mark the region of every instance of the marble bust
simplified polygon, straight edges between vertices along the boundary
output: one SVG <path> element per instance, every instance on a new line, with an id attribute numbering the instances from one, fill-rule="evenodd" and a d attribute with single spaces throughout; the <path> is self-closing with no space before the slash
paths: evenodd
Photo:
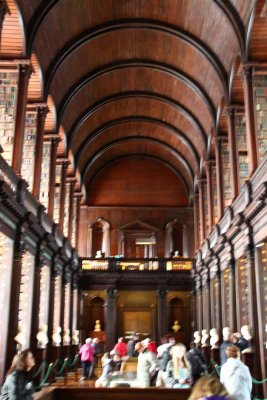
<path id="1" fill-rule="evenodd" d="M 100 332 L 101 331 L 101 327 L 100 320 L 96 320 L 95 325 L 94 331 L 96 332 Z"/>

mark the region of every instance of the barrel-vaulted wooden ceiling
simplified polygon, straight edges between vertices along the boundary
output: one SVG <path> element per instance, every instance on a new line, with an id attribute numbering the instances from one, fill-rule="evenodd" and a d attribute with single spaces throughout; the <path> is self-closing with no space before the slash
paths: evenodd
<path id="1" fill-rule="evenodd" d="M 17 6 L 22 18 L 25 36 L 25 57 L 31 57 L 34 52 L 42 71 L 43 81 L 43 101 L 50 95 L 55 103 L 57 118 L 57 128 L 63 127 L 66 137 L 65 146 L 62 151 L 66 157 L 70 150 L 74 157 L 74 167 L 79 169 L 85 188 L 109 164 L 121 158 L 140 155 L 154 158 L 171 167 L 185 184 L 189 195 L 193 193 L 195 178 L 200 176 L 204 161 L 208 158 L 211 138 L 216 132 L 216 116 L 222 100 L 228 105 L 231 100 L 231 77 L 235 71 L 235 62 L 262 61 L 267 54 L 266 19 L 261 16 L 265 0 L 120 0 L 16 0 Z M 235 99 L 242 101 L 242 85 L 235 84 Z M 263 36 L 260 44 L 258 32 L 260 28 Z"/>

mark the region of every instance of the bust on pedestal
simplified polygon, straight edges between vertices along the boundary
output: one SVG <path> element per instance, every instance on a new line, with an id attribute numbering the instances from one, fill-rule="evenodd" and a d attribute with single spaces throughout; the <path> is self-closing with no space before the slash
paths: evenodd
<path id="1" fill-rule="evenodd" d="M 95 325 L 94 333 L 95 332 L 100 332 L 101 331 L 101 327 L 100 320 L 96 320 Z"/>

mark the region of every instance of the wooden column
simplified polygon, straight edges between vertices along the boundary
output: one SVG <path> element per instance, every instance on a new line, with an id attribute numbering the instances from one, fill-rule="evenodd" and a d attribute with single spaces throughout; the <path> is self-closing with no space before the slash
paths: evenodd
<path id="1" fill-rule="evenodd" d="M 226 118 L 227 116 L 228 132 L 229 154 L 230 170 L 231 192 L 231 197 L 232 203 L 238 195 L 239 190 L 238 179 L 238 166 L 237 147 L 236 143 L 235 120 L 235 111 L 233 107 L 228 107 L 225 112 Z"/>
<path id="2" fill-rule="evenodd" d="M 201 331 L 203 328 L 203 306 L 202 289 L 202 285 L 201 278 L 198 274 L 197 276 L 196 279 L 196 300 L 197 318 L 197 330 Z"/>
<path id="3" fill-rule="evenodd" d="M 248 64 L 242 67 L 241 76 L 243 81 L 244 95 L 245 110 L 246 122 L 246 129 L 248 150 L 249 166 L 249 171 L 250 177 L 257 168 L 258 164 L 257 153 L 256 125 L 255 117 L 254 100 L 253 102 L 254 97 L 253 88 L 253 66 Z"/>
<path id="4" fill-rule="evenodd" d="M 206 236 L 206 232 L 205 215 L 205 210 L 204 203 L 205 205 L 204 198 L 204 187 L 205 181 L 206 180 L 202 179 L 198 181 L 199 191 L 199 207 L 200 225 L 200 245 L 202 244 Z"/>
<path id="5" fill-rule="evenodd" d="M 107 303 L 105 311 L 106 311 L 105 319 L 105 323 L 106 329 L 105 328 L 106 340 L 106 351 L 110 351 L 115 346 L 117 339 L 117 334 L 116 330 L 117 322 L 116 298 L 116 291 L 117 290 L 109 288 L 111 289 L 107 289 Z"/>
<path id="6" fill-rule="evenodd" d="M 65 158 L 63 162 L 62 160 L 61 182 L 60 187 L 60 204 L 59 223 L 59 228 L 63 233 L 64 215 L 65 195 L 66 191 L 66 187 L 67 169 L 70 162 L 66 159 L 65 161 Z"/>
<path id="7" fill-rule="evenodd" d="M 222 159 L 221 138 L 217 137 L 216 140 L 215 150 L 216 160 L 216 178 L 217 182 L 218 212 L 218 219 L 220 220 L 222 217 L 224 212 L 223 191 L 223 178 Z"/>
<path id="8" fill-rule="evenodd" d="M 48 110 L 48 108 L 46 104 L 36 104 L 37 118 L 36 140 L 35 149 L 35 163 L 34 167 L 33 190 L 33 194 L 38 200 L 39 198 L 40 188 L 41 172 L 43 152 L 43 144 L 44 130 L 45 120 Z"/>
<path id="9" fill-rule="evenodd" d="M 27 98 L 28 84 L 32 68 L 29 60 L 28 62 L 24 61 L 26 62 L 18 64 L 19 73 L 18 84 L 18 90 L 17 101 L 16 114 L 14 134 L 13 157 L 12 166 L 16 173 L 20 174 L 21 170 L 22 159 L 23 145 L 24 138 L 25 118 L 26 112 Z"/>
<path id="10" fill-rule="evenodd" d="M 73 212 L 74 198 L 74 190 L 76 182 L 76 178 L 73 178 L 71 177 L 66 179 L 70 182 L 70 191 L 69 206 L 69 210 L 68 229 L 68 238 L 70 243 L 71 243 L 72 235 Z"/>
<path id="11" fill-rule="evenodd" d="M 208 207 L 209 223 L 210 231 L 211 231 L 214 224 L 214 219 L 213 204 L 213 200 L 212 181 L 212 170 L 211 172 L 212 165 L 216 164 L 215 163 L 215 160 L 207 160 L 206 162 L 206 166 L 207 186 L 207 197 Z M 205 233 L 208 234 L 208 233 L 209 232 Z"/>
<path id="12" fill-rule="evenodd" d="M 199 196 L 197 192 L 194 196 L 193 200 L 194 208 L 194 224 L 195 242 L 195 251 L 197 251 L 199 247 L 199 203 Z"/>
<path id="13" fill-rule="evenodd" d="M 209 331 L 211 328 L 211 313 L 210 294 L 210 281 L 209 272 L 208 268 L 205 268 L 204 275 L 203 286 L 205 294 L 205 298 L 203 300 L 203 316 L 205 316 L 205 325 L 203 322 L 203 327 Z M 203 288 L 202 291 L 203 293 Z"/>
<path id="14" fill-rule="evenodd" d="M 218 319 L 216 328 L 217 328 L 220 333 L 222 330 L 222 299 L 221 280 L 221 273 L 218 259 L 217 261 L 217 269 L 215 279 L 218 286 L 217 300 L 218 302 Z"/>
<path id="15" fill-rule="evenodd" d="M 157 310 L 158 308 L 157 322 L 158 320 L 157 339 L 158 343 L 160 343 L 160 338 L 166 334 L 168 333 L 168 325 L 166 309 L 167 308 L 166 301 L 166 295 L 167 293 L 165 289 L 158 289 L 157 292 L 158 305 Z"/>
<path id="16" fill-rule="evenodd" d="M 56 167 L 57 149 L 60 139 L 59 137 L 52 137 L 51 140 L 52 140 L 51 147 L 50 167 L 49 176 L 49 196 L 48 213 L 49 217 L 53 219 L 54 204 L 55 186 L 55 171 Z"/>

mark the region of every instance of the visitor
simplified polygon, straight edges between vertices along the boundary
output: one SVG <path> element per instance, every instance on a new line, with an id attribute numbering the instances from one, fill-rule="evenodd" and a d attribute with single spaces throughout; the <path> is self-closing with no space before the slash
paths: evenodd
<path id="1" fill-rule="evenodd" d="M 230 395 L 232 400 L 251 400 L 252 380 L 251 375 L 249 369 L 240 359 L 240 350 L 237 346 L 231 345 L 226 350 L 227 360 L 225 364 L 221 368 L 220 375 L 220 379 L 226 388 Z"/>
<path id="2" fill-rule="evenodd" d="M 5 381 L 2 387 L 1 392 L 0 399 L 3 400 L 11 399 L 14 400 L 32 400 L 33 396 L 32 395 L 35 391 L 31 378 L 30 372 L 35 364 L 35 360 L 32 353 L 29 349 L 25 349 L 19 353 L 14 356 L 11 366 L 7 373 Z"/>
<path id="3" fill-rule="evenodd" d="M 79 352 L 80 356 L 81 354 L 82 370 L 82 375 L 81 380 L 85 380 L 86 378 L 90 379 L 92 378 L 92 374 L 91 365 L 94 360 L 94 350 L 91 344 L 92 343 L 92 339 L 91 338 L 87 338 L 84 345 L 83 344 Z"/>
<path id="4" fill-rule="evenodd" d="M 191 366 L 186 356 L 186 348 L 181 342 L 172 347 L 171 351 L 172 359 L 168 362 L 166 370 L 167 373 L 166 384 L 167 387 L 178 388 L 189 388 L 191 384 Z"/>
<path id="5" fill-rule="evenodd" d="M 206 362 L 202 353 L 200 345 L 196 344 L 193 340 L 190 344 L 190 349 L 186 354 L 186 356 L 191 365 L 192 383 L 192 385 L 194 385 L 201 375 L 207 374 L 207 369 Z"/>
<path id="6" fill-rule="evenodd" d="M 127 355 L 127 344 L 123 341 L 123 337 L 120 337 L 118 340 L 117 344 L 115 345 L 114 349 L 118 355 L 122 358 L 126 357 Z"/>
<path id="7" fill-rule="evenodd" d="M 139 355 L 138 354 L 137 374 L 137 378 L 139 387 L 149 387 L 155 382 L 157 373 L 159 368 L 158 367 L 158 360 L 154 353 L 151 351 L 140 342 L 135 345 L 135 351 L 137 351 Z"/>
<path id="8" fill-rule="evenodd" d="M 108 360 L 108 357 L 106 357 L 103 363 L 102 373 L 100 377 L 96 380 L 95 385 L 96 388 L 105 387 L 107 387 L 113 375 L 115 375 L 119 374 L 121 366 L 121 359 L 118 354 L 114 354 L 112 358 Z M 114 352 L 113 350 L 110 354 Z"/>
<path id="9" fill-rule="evenodd" d="M 196 383 L 193 388 L 190 396 L 188 400 L 230 400 L 230 398 L 225 388 L 218 378 L 216 377 L 202 376 Z"/>

